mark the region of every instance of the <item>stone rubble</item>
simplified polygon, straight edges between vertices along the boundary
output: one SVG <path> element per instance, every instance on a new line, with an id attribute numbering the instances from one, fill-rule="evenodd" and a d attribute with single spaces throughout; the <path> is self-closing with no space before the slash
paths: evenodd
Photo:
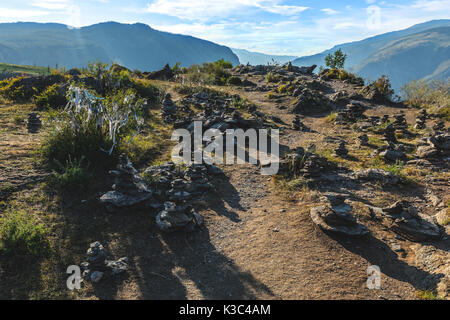
<path id="1" fill-rule="evenodd" d="M 106 250 L 100 242 L 97 241 L 90 244 L 90 246 L 87 251 L 87 261 L 80 264 L 81 269 L 82 273 L 82 278 L 85 280 L 89 280 L 94 283 L 98 283 L 106 276 L 115 276 L 122 273 L 126 272 L 128 269 L 128 257 L 123 257 L 116 261 L 112 260 L 107 260 Z"/>

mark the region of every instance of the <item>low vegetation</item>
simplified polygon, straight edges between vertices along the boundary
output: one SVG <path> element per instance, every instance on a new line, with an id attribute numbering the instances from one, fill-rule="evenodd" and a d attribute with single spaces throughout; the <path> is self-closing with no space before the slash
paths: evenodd
<path id="1" fill-rule="evenodd" d="M 48 232 L 43 224 L 38 220 L 36 216 L 20 211 L 12 211 L 10 210 L 3 214 L 0 219 L 0 249 L 7 253 L 16 254 L 25 254 L 38 255 L 44 252 L 48 247 L 48 242 L 46 238 Z"/>
<path id="2" fill-rule="evenodd" d="M 450 120 L 450 82 L 436 81 L 427 82 L 423 80 L 415 80 L 404 86 L 401 89 L 403 97 L 408 105 L 415 108 L 425 108 L 431 113 L 433 113 L 449 122 Z"/>

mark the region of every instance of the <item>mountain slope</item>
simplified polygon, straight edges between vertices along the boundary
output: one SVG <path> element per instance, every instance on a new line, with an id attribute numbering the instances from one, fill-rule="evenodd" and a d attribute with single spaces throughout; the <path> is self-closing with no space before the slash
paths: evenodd
<path id="1" fill-rule="evenodd" d="M 438 43 L 441 40 L 433 41 L 429 37 L 437 36 L 441 39 L 446 39 L 448 36 L 442 28 L 450 27 L 450 20 L 436 20 L 413 26 L 407 29 L 388 33 L 376 36 L 359 41 L 338 45 L 321 53 L 314 55 L 302 57 L 293 61 L 293 64 L 298 66 L 315 64 L 319 65 L 324 65 L 324 59 L 327 54 L 342 49 L 348 56 L 346 63 L 345 68 L 362 76 L 372 79 L 376 79 L 384 73 L 391 77 L 394 89 L 398 90 L 401 85 L 413 79 L 418 79 L 423 78 L 434 73 L 437 67 L 447 59 L 449 55 L 445 56 L 445 48 Z M 422 71 L 414 73 L 409 70 L 420 70 L 425 69 L 429 72 Z M 430 34 L 426 32 L 433 29 L 440 30 Z M 430 62 L 431 59 L 438 59 L 440 60 Z M 421 41 L 419 37 L 427 37 Z M 438 74 L 433 78 L 441 78 Z M 411 47 L 417 45 L 416 50 Z M 435 48 L 439 53 L 434 52 Z M 410 62 L 405 65 L 405 61 Z M 389 62 L 387 59 L 393 59 Z M 423 64 L 423 68 L 419 66 Z"/>
<path id="2" fill-rule="evenodd" d="M 233 52 L 237 55 L 239 59 L 242 64 L 246 64 L 248 63 L 252 65 L 264 65 L 275 62 L 282 64 L 292 61 L 299 58 L 295 56 L 277 55 L 271 55 L 255 52 L 247 51 L 249 50 L 231 48 Z"/>
<path id="3" fill-rule="evenodd" d="M 117 62 L 131 69 L 138 69 L 150 71 L 160 68 L 167 63 L 172 65 L 179 61 L 183 67 L 224 58 L 235 65 L 240 64 L 237 56 L 227 47 L 193 37 L 157 31 L 144 24 L 121 24 L 113 22 L 107 22 L 77 29 L 69 29 L 66 25 L 56 24 L 22 23 L 0 24 L 0 61 L 7 63 L 50 66 L 59 65 L 67 68 L 84 66 L 90 61 Z"/>
<path id="4" fill-rule="evenodd" d="M 448 76 L 450 63 L 450 27 L 441 27 L 410 35 L 394 41 L 388 44 L 369 57 L 364 63 L 354 66 L 353 70 L 362 77 L 375 79 L 377 74 L 384 74 L 388 75 L 394 88 L 397 89 L 402 85 L 414 80 L 423 78 L 444 80 Z"/>

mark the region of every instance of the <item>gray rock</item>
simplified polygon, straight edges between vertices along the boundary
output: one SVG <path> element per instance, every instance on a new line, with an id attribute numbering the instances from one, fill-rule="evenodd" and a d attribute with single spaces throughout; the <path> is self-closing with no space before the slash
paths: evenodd
<path id="1" fill-rule="evenodd" d="M 128 259 L 127 257 L 123 257 L 116 261 L 112 261 L 108 260 L 105 261 L 105 266 L 108 271 L 109 269 L 112 275 L 116 275 L 124 272 L 128 270 Z"/>
<path id="2" fill-rule="evenodd" d="M 99 271 L 95 271 L 91 273 L 90 278 L 93 283 L 98 283 L 103 278 L 104 274 L 104 273 Z"/>
<path id="3" fill-rule="evenodd" d="M 402 161 L 406 160 L 406 154 L 403 152 L 396 150 L 389 149 L 380 153 L 380 156 L 384 157 L 386 160 L 391 162 Z"/>
<path id="4" fill-rule="evenodd" d="M 441 232 L 440 228 L 436 223 L 433 218 L 425 215 L 419 214 L 415 208 L 406 201 L 405 200 L 397 202 L 391 206 L 386 208 L 380 208 L 369 206 L 369 208 L 373 214 L 381 218 L 384 225 L 405 238 L 417 242 L 432 240 L 438 240 L 441 236 Z"/>
<path id="5" fill-rule="evenodd" d="M 423 159 L 434 158 L 438 157 L 440 154 L 439 150 L 432 146 L 419 146 L 417 149 L 416 154 L 418 157 Z"/>
<path id="6" fill-rule="evenodd" d="M 313 222 L 325 231 L 343 234 L 349 236 L 363 236 L 369 233 L 369 230 L 363 225 L 358 223 L 354 217 L 351 213 L 351 207 L 346 204 L 342 204 L 337 206 L 326 205 L 313 208 L 310 211 L 310 215 Z"/>
<path id="7" fill-rule="evenodd" d="M 165 210 L 159 212 L 156 218 L 156 223 L 160 230 L 167 232 L 173 232 L 184 229 L 188 231 L 193 230 L 195 226 L 200 226 L 203 224 L 203 220 L 201 216 L 197 213 L 189 206 L 178 206 L 172 202 L 165 202 Z"/>
<path id="8" fill-rule="evenodd" d="M 125 156 L 121 156 L 119 163 L 116 170 L 111 170 L 110 172 L 115 178 L 115 182 L 112 188 L 113 190 L 107 192 L 100 197 L 100 202 L 107 205 L 110 205 L 117 208 L 132 206 L 143 202 L 152 199 L 152 192 L 147 186 L 143 179 L 139 176 L 129 160 Z"/>
<path id="9" fill-rule="evenodd" d="M 399 178 L 392 173 L 384 170 L 383 169 L 379 169 L 369 168 L 371 169 L 359 170 L 354 172 L 354 175 L 355 179 L 369 181 L 375 181 L 380 183 L 383 185 L 394 185 L 398 183 L 399 182 Z"/>

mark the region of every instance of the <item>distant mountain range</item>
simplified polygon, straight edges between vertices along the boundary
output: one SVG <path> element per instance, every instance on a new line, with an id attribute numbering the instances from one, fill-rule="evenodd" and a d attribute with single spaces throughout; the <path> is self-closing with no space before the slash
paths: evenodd
<path id="1" fill-rule="evenodd" d="M 450 20 L 435 20 L 413 26 L 407 29 L 379 35 L 359 41 L 338 45 L 321 53 L 309 56 L 301 57 L 293 61 L 293 65 L 302 66 L 316 64 L 320 66 L 324 66 L 324 59 L 327 54 L 342 49 L 348 56 L 345 68 L 366 79 L 375 80 L 384 74 L 390 78 L 394 90 L 398 93 L 401 86 L 413 80 L 422 79 L 428 80 L 435 79 L 447 80 L 450 74 Z"/>
<path id="2" fill-rule="evenodd" d="M 297 56 L 277 55 L 270 55 L 256 52 L 252 52 L 247 50 L 241 49 L 231 48 L 233 52 L 237 55 L 241 64 L 245 64 L 249 63 L 251 65 L 267 65 L 268 63 L 272 63 L 277 62 L 275 63 L 283 64 L 294 60 L 298 58 Z"/>
<path id="3" fill-rule="evenodd" d="M 278 55 L 269 55 L 241 49 L 233 49 L 194 37 L 158 31 L 144 24 L 122 24 L 114 22 L 107 22 L 77 29 L 69 29 L 66 25 L 49 23 L 0 23 L 0 62 L 23 65 L 78 67 L 84 66 L 90 61 L 116 62 L 130 69 L 138 69 L 144 71 L 153 71 L 161 68 L 167 63 L 173 65 L 178 62 L 185 66 L 224 59 L 236 65 L 240 63 L 256 65 L 276 62 L 282 64 L 290 61 L 297 66 L 323 65 L 325 56 L 341 48 L 348 56 L 345 68 L 366 79 L 374 80 L 385 74 L 390 78 L 394 89 L 398 92 L 401 85 L 416 79 L 447 79 L 450 75 L 450 19 L 431 21 L 413 26 L 407 29 L 383 34 L 359 41 L 338 45 L 319 54 L 301 57 Z"/>
<path id="4" fill-rule="evenodd" d="M 173 65 L 178 62 L 183 66 L 187 66 L 224 59 L 238 66 L 239 58 L 227 47 L 189 36 L 173 34 L 155 30 L 144 24 L 123 24 L 112 22 L 107 22 L 77 29 L 70 29 L 65 25 L 48 23 L 44 24 L 36 23 L 6 23 L 0 24 L 0 62 L 24 65 L 53 66 L 58 65 L 68 68 L 84 66 L 90 61 L 116 62 L 131 69 L 138 69 L 144 71 L 151 71 L 159 69 L 167 63 Z"/>

